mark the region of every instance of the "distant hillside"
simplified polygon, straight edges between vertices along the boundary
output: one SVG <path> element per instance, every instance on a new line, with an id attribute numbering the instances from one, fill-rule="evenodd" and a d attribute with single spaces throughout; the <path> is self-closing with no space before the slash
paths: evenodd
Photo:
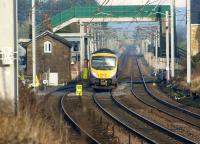
<path id="1" fill-rule="evenodd" d="M 176 11 L 176 29 L 177 39 L 176 37 L 177 41 L 177 46 L 183 49 L 186 49 L 186 15 L 185 17 L 186 13 L 186 8 L 177 8 Z"/>
<path id="2" fill-rule="evenodd" d="M 70 8 L 71 7 L 77 6 L 92 5 L 97 5 L 97 2 L 94 0 L 36 0 L 36 28 L 42 21 L 43 18 L 47 16 L 50 17 L 62 11 Z M 29 30 L 30 32 L 31 14 L 31 10 L 32 0 L 18 0 L 18 11 L 19 29 L 19 38 L 28 38 L 30 35 Z"/>
<path id="3" fill-rule="evenodd" d="M 92 5 L 96 5 L 98 3 L 94 0 L 36 0 L 36 7 L 37 21 L 40 21 L 43 15 L 48 14 L 50 16 L 51 16 L 64 10 L 74 6 Z M 31 6 L 32 0 L 18 0 L 18 18 L 20 22 L 25 21 L 27 20 L 29 15 L 31 12 Z"/>

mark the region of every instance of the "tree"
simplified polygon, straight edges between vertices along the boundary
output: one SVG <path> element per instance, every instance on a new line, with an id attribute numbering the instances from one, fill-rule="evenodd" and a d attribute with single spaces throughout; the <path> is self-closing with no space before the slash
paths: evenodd
<path id="1" fill-rule="evenodd" d="M 52 31 L 51 22 L 50 18 L 49 18 L 48 14 L 44 14 L 42 24 L 42 31 L 47 31 L 45 30 Z"/>

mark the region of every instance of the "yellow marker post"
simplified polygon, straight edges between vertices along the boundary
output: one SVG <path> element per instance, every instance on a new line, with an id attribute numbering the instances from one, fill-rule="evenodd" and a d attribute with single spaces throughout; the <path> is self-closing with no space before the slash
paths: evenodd
<path id="1" fill-rule="evenodd" d="M 40 86 L 40 82 L 36 74 L 36 87 L 38 88 Z"/>
<path id="2" fill-rule="evenodd" d="M 76 85 L 76 96 L 82 96 L 82 87 L 83 89 L 82 85 Z"/>
<path id="3" fill-rule="evenodd" d="M 88 79 L 88 68 L 84 68 L 83 73 L 83 79 L 86 80 Z"/>
<path id="4" fill-rule="evenodd" d="M 19 75 L 18 78 L 19 76 L 19 80 L 24 81 L 25 79 L 24 75 Z"/>

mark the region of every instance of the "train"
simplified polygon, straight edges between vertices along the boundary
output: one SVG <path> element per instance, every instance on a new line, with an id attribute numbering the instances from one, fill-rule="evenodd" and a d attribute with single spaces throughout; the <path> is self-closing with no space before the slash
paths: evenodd
<path id="1" fill-rule="evenodd" d="M 109 49 L 104 48 L 96 51 L 93 53 L 92 54 L 89 63 L 89 84 L 92 88 L 97 89 L 112 89 L 117 87 L 118 81 L 118 57 L 115 52 Z"/>

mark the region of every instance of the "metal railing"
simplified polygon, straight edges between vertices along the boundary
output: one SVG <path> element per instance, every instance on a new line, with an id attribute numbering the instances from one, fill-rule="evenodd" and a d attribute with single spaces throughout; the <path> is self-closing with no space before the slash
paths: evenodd
<path id="1" fill-rule="evenodd" d="M 95 18 L 102 17 L 100 18 L 105 17 L 157 17 L 157 15 L 156 13 L 151 15 L 149 15 L 150 12 L 155 11 L 155 12 L 158 11 L 159 8 L 161 8 L 161 13 L 165 13 L 165 11 L 170 10 L 170 6 L 167 5 L 158 7 L 157 6 L 156 10 L 154 5 L 145 6 L 142 12 L 143 13 L 138 14 L 138 10 L 141 9 L 141 6 L 137 6 L 139 5 L 135 6 L 101 6 L 103 7 L 96 6 L 92 6 L 74 7 L 57 14 L 56 15 L 51 17 L 51 21 L 52 27 L 55 27 L 61 24 L 66 21 L 68 21 L 73 18 L 90 18 L 97 17 Z"/>

